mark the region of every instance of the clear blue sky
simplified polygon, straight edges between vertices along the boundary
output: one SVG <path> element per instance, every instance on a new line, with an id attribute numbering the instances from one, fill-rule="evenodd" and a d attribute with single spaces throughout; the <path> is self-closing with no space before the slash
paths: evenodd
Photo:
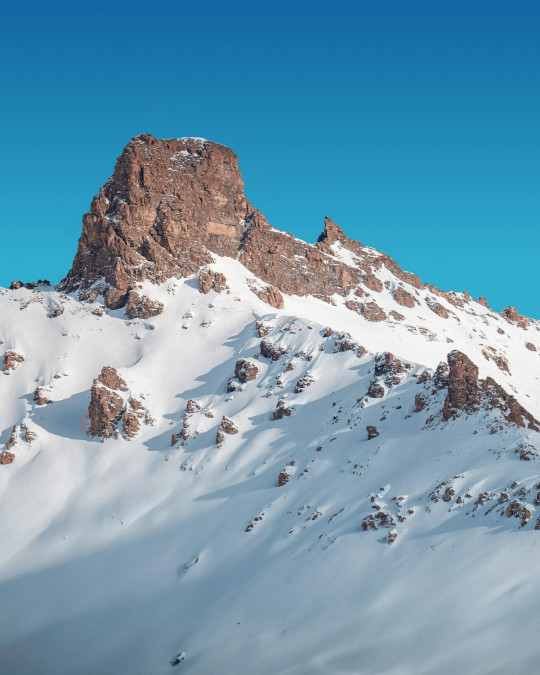
<path id="1" fill-rule="evenodd" d="M 0 286 L 14 279 L 58 281 L 72 265 L 82 218 L 92 198 L 111 173 L 117 156 L 130 138 L 145 131 L 159 137 L 200 136 L 229 145 L 238 153 L 249 200 L 263 211 L 272 224 L 311 242 L 317 238 L 327 213 L 352 237 L 393 255 L 401 265 L 442 288 L 486 295 L 496 310 L 513 303 L 523 313 L 540 318 L 537 263 L 540 249 L 540 3 L 524 1 L 356 1 L 146 2 L 57 3 L 53 1 L 4 10 L 0 28 L 1 78 Z"/>

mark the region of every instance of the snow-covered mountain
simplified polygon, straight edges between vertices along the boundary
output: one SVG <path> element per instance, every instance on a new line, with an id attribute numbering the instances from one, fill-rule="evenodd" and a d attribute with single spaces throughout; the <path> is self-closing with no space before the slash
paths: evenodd
<path id="1" fill-rule="evenodd" d="M 535 673 L 540 655 L 535 636 L 540 587 L 535 566 L 540 525 L 540 384 L 540 324 L 510 308 L 499 314 L 465 293 L 443 292 L 402 269 L 389 257 L 350 239 L 328 218 L 318 243 L 310 245 L 272 227 L 245 197 L 235 154 L 227 148 L 201 139 L 160 140 L 143 135 L 130 141 L 83 221 L 83 231 L 72 270 L 59 286 L 16 282 L 0 291 L 1 427 L 0 672 L 8 674 L 110 675 L 328 673 Z"/>

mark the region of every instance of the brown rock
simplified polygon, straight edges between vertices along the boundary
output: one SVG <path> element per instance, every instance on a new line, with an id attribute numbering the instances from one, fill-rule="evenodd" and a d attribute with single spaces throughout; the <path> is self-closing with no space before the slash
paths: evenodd
<path id="1" fill-rule="evenodd" d="M 372 381 L 368 387 L 367 396 L 374 398 L 383 398 L 385 394 L 385 390 L 383 386 L 376 381 Z"/>
<path id="2" fill-rule="evenodd" d="M 94 380 L 91 390 L 91 398 L 88 410 L 90 423 L 89 430 L 89 435 L 104 438 L 118 435 L 117 427 L 125 411 L 124 400 L 117 392 L 122 391 L 127 391 L 128 387 L 125 382 L 114 368 L 105 365 L 98 377 Z"/>
<path id="3" fill-rule="evenodd" d="M 21 427 L 23 434 L 23 440 L 28 443 L 31 443 L 36 440 L 37 436 L 37 433 L 33 430 L 27 426 L 27 425 L 24 421 L 21 425 Z"/>
<path id="4" fill-rule="evenodd" d="M 478 384 L 478 368 L 466 355 L 461 352 L 454 350 L 448 354 L 449 375 L 448 384 L 448 393 L 444 404 L 443 413 L 443 418 L 445 421 L 456 416 L 458 411 L 463 410 L 469 412 L 479 406 L 480 402 L 480 390 Z"/>
<path id="5" fill-rule="evenodd" d="M 383 288 L 383 285 L 379 278 L 374 275 L 370 270 L 364 275 L 363 280 L 364 285 L 371 290 L 378 292 L 382 292 Z"/>
<path id="6" fill-rule="evenodd" d="M 427 297 L 426 302 L 427 306 L 437 315 L 444 319 L 448 318 L 448 311 L 439 303 L 432 298 Z"/>
<path id="7" fill-rule="evenodd" d="M 238 428 L 230 418 L 223 416 L 219 427 L 216 436 L 216 443 L 218 444 L 222 443 L 225 437 L 225 434 L 230 435 L 234 435 L 238 433 Z"/>
<path id="8" fill-rule="evenodd" d="M 300 379 L 296 382 L 295 389 L 294 388 L 295 393 L 300 393 L 306 388 L 310 386 L 313 382 L 314 381 L 312 377 L 308 375 Z"/>
<path id="9" fill-rule="evenodd" d="M 263 340 L 260 344 L 260 350 L 263 357 L 271 359 L 273 361 L 277 361 L 282 355 L 286 353 L 286 348 L 273 345 Z"/>
<path id="10" fill-rule="evenodd" d="M 462 410 L 468 413 L 474 412 L 481 407 L 494 408 L 501 410 L 508 422 L 540 432 L 539 422 L 495 381 L 489 376 L 483 381 L 478 379 L 478 367 L 462 352 L 455 350 L 448 354 L 449 373 L 448 378 L 448 390 L 443 409 L 443 421 L 454 417 Z"/>
<path id="11" fill-rule="evenodd" d="M 286 484 L 289 480 L 290 479 L 290 475 L 288 473 L 284 472 L 280 472 L 276 485 L 277 486 L 282 486 Z"/>
<path id="12" fill-rule="evenodd" d="M 528 318 L 521 315 L 517 312 L 517 308 L 515 306 L 511 306 L 505 309 L 499 314 L 510 323 L 515 323 L 521 328 L 526 330 L 530 322 Z"/>
<path id="13" fill-rule="evenodd" d="M 528 350 L 533 351 L 537 351 L 537 349 L 535 345 L 529 342 L 527 342 L 526 345 L 525 345 Z"/>
<path id="14" fill-rule="evenodd" d="M 375 322 L 383 321 L 387 318 L 385 313 L 376 303 L 372 301 L 373 302 L 364 303 L 362 309 L 362 314 L 368 321 Z"/>
<path id="15" fill-rule="evenodd" d="M 17 369 L 21 364 L 25 362 L 25 357 L 13 350 L 8 350 L 4 353 L 3 360 L 3 372 L 7 374 Z"/>
<path id="16" fill-rule="evenodd" d="M 224 290 L 228 289 L 225 276 L 221 273 L 217 273 L 211 270 L 206 271 L 202 271 L 199 276 L 199 290 L 204 294 L 208 294 L 211 290 L 215 290 L 218 294 Z"/>
<path id="17" fill-rule="evenodd" d="M 105 387 L 101 387 L 98 385 L 93 385 L 91 392 L 91 401 L 89 407 L 89 417 L 90 421 L 89 434 L 95 436 L 102 438 L 108 438 L 116 435 L 117 425 L 122 415 L 124 407 L 124 403 L 121 396 Z"/>
<path id="18" fill-rule="evenodd" d="M 377 427 L 369 425 L 367 426 L 366 427 L 368 441 L 380 435 L 379 430 L 378 432 Z"/>
<path id="19" fill-rule="evenodd" d="M 260 299 L 268 304 L 273 307 L 279 309 L 283 308 L 284 304 L 284 300 L 282 294 L 275 287 L 271 286 L 260 288 L 254 286 L 250 288 L 255 295 Z"/>
<path id="20" fill-rule="evenodd" d="M 17 425 L 14 425 L 11 431 L 9 440 L 6 443 L 6 449 L 9 450 L 15 445 L 18 439 L 19 429 Z"/>
<path id="21" fill-rule="evenodd" d="M 285 400 L 279 400 L 277 405 L 274 411 L 273 411 L 271 419 L 274 420 L 279 420 L 286 416 L 290 416 L 292 414 L 292 410 L 286 406 Z"/>
<path id="22" fill-rule="evenodd" d="M 42 387 L 37 387 L 34 392 L 33 397 L 34 402 L 38 405 L 43 405 L 48 404 L 53 402 L 51 398 L 49 398 L 49 393 L 46 388 Z"/>
<path id="23" fill-rule="evenodd" d="M 10 452 L 6 450 L 3 450 L 0 454 L 0 463 L 1 465 L 5 465 L 13 463 L 15 459 L 15 454 Z"/>
<path id="24" fill-rule="evenodd" d="M 193 399 L 189 399 L 186 406 L 186 413 L 191 414 L 195 413 L 201 409 L 201 406 Z"/>
<path id="25" fill-rule="evenodd" d="M 139 419 L 131 412 L 125 412 L 123 416 L 123 432 L 125 437 L 129 438 L 133 438 L 139 429 L 140 425 Z"/>
<path id="26" fill-rule="evenodd" d="M 387 317 L 385 312 L 373 301 L 362 304 L 356 301 L 349 300 L 345 302 L 345 306 L 349 309 L 363 316 L 369 321 L 375 322 L 384 321 Z"/>
<path id="27" fill-rule="evenodd" d="M 83 230 L 73 268 L 62 285 L 62 289 L 83 291 L 104 276 L 106 286 L 118 292 L 112 295 L 105 294 L 105 304 L 121 306 L 127 299 L 128 290 L 147 278 L 159 283 L 172 276 L 185 276 L 194 273 L 212 261 L 208 251 L 236 257 L 249 215 L 254 211 L 245 198 L 236 156 L 232 151 L 218 144 L 192 139 L 160 141 L 146 134 L 132 140 L 119 158 L 113 176 L 92 203 L 90 212 L 83 217 Z"/>
<path id="28" fill-rule="evenodd" d="M 487 399 L 492 407 L 500 409 L 506 417 L 507 421 L 521 427 L 526 427 L 539 432 L 539 422 L 511 395 L 506 392 L 503 387 L 494 381 L 491 377 L 487 377 L 482 384 L 482 387 Z"/>
<path id="29" fill-rule="evenodd" d="M 450 502 L 455 494 L 455 492 L 452 488 L 448 487 L 445 491 L 443 497 L 443 501 L 448 502 Z"/>
<path id="30" fill-rule="evenodd" d="M 353 351 L 357 352 L 358 357 L 360 357 L 367 353 L 364 347 L 354 340 L 351 337 L 349 333 L 340 333 L 337 339 L 335 340 L 333 349 L 334 353 L 340 352 Z"/>
<path id="31" fill-rule="evenodd" d="M 244 359 L 241 359 L 236 362 L 235 371 L 235 377 L 242 383 L 246 383 L 255 379 L 258 373 L 258 369 L 256 365 Z"/>
<path id="32" fill-rule="evenodd" d="M 375 362 L 375 367 L 374 371 L 377 378 L 385 377 L 385 382 L 386 386 L 391 387 L 397 384 L 401 381 L 400 375 L 411 368 L 408 364 L 406 365 L 400 360 L 395 358 L 393 354 L 389 352 L 386 352 L 376 357 Z"/>
<path id="33" fill-rule="evenodd" d="M 375 376 L 380 377 L 383 375 L 392 374 L 396 372 L 404 372 L 404 368 L 402 363 L 399 359 L 395 359 L 393 354 L 389 352 L 384 352 L 384 353 L 375 358 Z"/>
<path id="34" fill-rule="evenodd" d="M 414 307 L 417 302 L 412 294 L 408 292 L 403 288 L 399 285 L 392 293 L 393 298 L 399 305 L 410 308 Z"/>
<path id="35" fill-rule="evenodd" d="M 264 337 L 268 335 L 271 331 L 272 330 L 272 326 L 266 325 L 259 321 L 257 321 L 255 325 L 258 337 Z"/>
<path id="36" fill-rule="evenodd" d="M 128 292 L 126 308 L 126 316 L 130 319 L 140 318 L 144 320 L 158 315 L 163 312 L 164 306 L 160 301 L 152 300 L 146 296 L 141 297 L 136 291 L 132 290 Z"/>
<path id="37" fill-rule="evenodd" d="M 115 368 L 108 366 L 104 366 L 100 374 L 97 379 L 98 383 L 102 384 L 107 387 L 114 390 L 127 391 L 128 389 L 127 385 L 123 379 L 120 376 Z"/>
<path id="38" fill-rule="evenodd" d="M 524 527 L 532 515 L 530 510 L 526 508 L 527 507 L 522 504 L 517 500 L 513 500 L 508 506 L 505 512 L 508 518 L 512 517 L 516 518 L 521 519 L 520 527 Z"/>

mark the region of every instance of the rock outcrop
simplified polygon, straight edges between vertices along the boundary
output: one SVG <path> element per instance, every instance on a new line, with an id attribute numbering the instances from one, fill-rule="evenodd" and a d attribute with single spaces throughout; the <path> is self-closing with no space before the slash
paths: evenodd
<path id="1" fill-rule="evenodd" d="M 445 421 L 455 417 L 461 412 L 472 413 L 482 408 L 490 409 L 494 408 L 500 410 L 508 422 L 539 431 L 539 422 L 511 395 L 489 376 L 484 380 L 478 379 L 478 367 L 464 354 L 457 350 L 448 353 L 448 390 L 444 404 L 442 415 Z"/>
<path id="2" fill-rule="evenodd" d="M 91 391 L 91 398 L 88 410 L 89 420 L 89 435 L 103 439 L 112 437 L 117 438 L 121 434 L 128 439 L 133 438 L 139 429 L 141 419 L 146 425 L 154 422 L 140 401 L 127 395 L 129 388 L 116 369 L 109 366 L 105 366 L 98 377 L 94 379 Z"/>
<path id="3" fill-rule="evenodd" d="M 17 369 L 21 364 L 25 362 L 25 357 L 21 354 L 13 350 L 8 350 L 4 353 L 3 360 L 3 367 L 2 369 L 5 374 L 8 374 L 13 371 Z"/>
<path id="4" fill-rule="evenodd" d="M 283 308 L 284 304 L 284 300 L 282 295 L 276 288 L 272 286 L 268 286 L 261 288 L 254 285 L 250 287 L 252 291 L 257 297 L 271 306 L 275 308 L 279 309 Z"/>
<path id="5" fill-rule="evenodd" d="M 455 416 L 458 411 L 472 412 L 479 407 L 480 401 L 481 390 L 478 384 L 478 367 L 463 353 L 456 350 L 449 353 L 447 358 L 449 367 L 448 390 L 443 411 L 443 419 L 447 420 Z"/>
<path id="6" fill-rule="evenodd" d="M 402 287 L 398 287 L 391 293 L 395 301 L 402 306 L 410 308 L 414 307 L 417 302 L 412 294 L 407 291 Z"/>
<path id="7" fill-rule="evenodd" d="M 200 292 L 207 295 L 211 290 L 215 290 L 218 293 L 220 293 L 228 288 L 226 281 L 226 277 L 221 273 L 214 272 L 213 270 L 201 271 L 198 283 Z"/>
<path id="8" fill-rule="evenodd" d="M 279 400 L 277 405 L 272 414 L 271 419 L 274 420 L 278 420 L 291 416 L 292 412 L 291 408 L 289 408 L 284 400 Z"/>
<path id="9" fill-rule="evenodd" d="M 3 450 L 0 454 L 0 464 L 3 465 L 7 465 L 13 463 L 15 459 L 15 454 L 7 450 Z"/>
<path id="10" fill-rule="evenodd" d="M 101 292 L 109 309 L 126 305 L 129 292 L 146 279 L 159 283 L 170 277 L 191 275 L 212 262 L 211 252 L 236 258 L 249 216 L 255 211 L 245 197 L 237 159 L 233 151 L 221 145 L 197 139 L 158 140 L 147 134 L 131 140 L 119 158 L 113 175 L 93 200 L 89 212 L 83 217 L 83 230 L 72 269 L 60 287 L 67 291 L 79 291 L 80 297 L 93 299 Z"/>
<path id="11" fill-rule="evenodd" d="M 80 299 L 94 300 L 102 293 L 107 307 L 114 309 L 127 306 L 130 318 L 150 316 L 159 311 L 159 306 L 140 297 L 138 285 L 146 279 L 160 283 L 173 276 L 184 277 L 195 273 L 212 263 L 212 254 L 236 258 L 268 286 L 255 290 L 261 299 L 277 309 L 283 306 L 283 293 L 298 295 L 308 294 L 328 300 L 335 292 L 344 295 L 355 289 L 361 297 L 365 289 L 380 292 L 383 286 L 376 273 L 381 267 L 387 267 L 401 280 L 418 288 L 422 287 L 419 278 L 402 270 L 392 259 L 348 238 L 331 219 L 325 218 L 325 230 L 315 245 L 302 242 L 291 235 L 272 228 L 261 213 L 247 200 L 236 154 L 227 147 L 208 141 L 191 138 L 162 140 L 142 134 L 130 141 L 117 161 L 114 173 L 92 202 L 90 210 L 83 218 L 83 229 L 73 267 L 59 287 L 67 292 L 78 291 Z M 199 280 L 202 293 L 224 285 L 219 279 L 204 271 Z M 356 256 L 357 264 L 353 268 L 335 256 L 335 245 L 349 250 Z M 377 321 L 381 315 L 374 303 L 365 305 L 366 318 Z"/>
<path id="12" fill-rule="evenodd" d="M 216 436 L 216 444 L 219 445 L 224 441 L 226 435 L 233 435 L 237 434 L 239 430 L 235 423 L 229 418 L 224 415 L 220 424 L 217 431 Z"/>
<path id="13" fill-rule="evenodd" d="M 531 320 L 519 314 L 515 306 L 511 306 L 506 308 L 500 313 L 502 317 L 508 321 L 508 322 L 517 324 L 521 328 L 526 330 Z"/>
<path id="14" fill-rule="evenodd" d="M 128 388 L 125 382 L 119 375 L 115 369 L 105 366 L 99 376 L 94 380 L 91 390 L 91 398 L 88 411 L 90 423 L 89 428 L 89 435 L 104 438 L 118 435 L 117 428 L 124 411 L 124 399 L 119 392 L 125 392 Z"/>
<path id="15" fill-rule="evenodd" d="M 34 390 L 33 398 L 34 402 L 38 405 L 45 405 L 53 402 L 50 396 L 50 391 L 45 387 L 39 386 Z"/>
<path id="16" fill-rule="evenodd" d="M 240 382 L 244 384 L 255 379 L 258 373 L 258 367 L 251 362 L 245 359 L 239 359 L 236 363 L 235 367 L 235 371 L 234 375 Z"/>
<path id="17" fill-rule="evenodd" d="M 127 296 L 126 307 L 126 316 L 131 319 L 137 318 L 146 319 L 159 315 L 163 311 L 164 307 L 160 301 L 154 300 L 146 296 L 142 296 L 134 290 L 130 290 Z"/>
<path id="18" fill-rule="evenodd" d="M 68 292 L 77 291 L 80 299 L 94 301 L 102 294 L 105 305 L 112 310 L 125 307 L 129 318 L 153 316 L 161 311 L 160 303 L 141 295 L 140 284 L 146 279 L 159 284 L 172 277 L 184 277 L 199 273 L 199 287 L 202 293 L 227 288 L 221 275 L 207 270 L 215 254 L 237 259 L 266 286 L 253 286 L 252 290 L 265 302 L 275 308 L 283 308 L 283 294 L 308 295 L 330 301 L 335 294 L 365 298 L 364 303 L 348 300 L 348 307 L 370 321 L 385 321 L 388 314 L 369 297 L 383 291 L 380 271 L 386 267 L 401 283 L 392 293 L 395 302 L 405 307 L 412 307 L 419 301 L 404 286 L 420 289 L 425 288 L 418 276 L 404 270 L 390 257 L 349 238 L 335 222 L 325 216 L 324 230 L 315 244 L 309 244 L 270 226 L 264 216 L 246 198 L 236 153 L 223 145 L 197 138 L 160 139 L 144 134 L 130 140 L 120 156 L 113 174 L 93 200 L 89 212 L 84 215 L 82 233 L 73 266 L 58 288 Z M 470 301 L 428 285 L 428 289 L 454 306 L 461 306 Z M 530 320 L 519 315 L 513 306 L 501 312 L 503 317 L 526 329 Z M 429 296 L 425 302 L 439 317 L 448 318 L 449 310 Z M 403 315 L 392 310 L 390 314 L 395 321 L 403 320 Z M 13 289 L 22 286 L 22 282 L 14 282 Z"/>

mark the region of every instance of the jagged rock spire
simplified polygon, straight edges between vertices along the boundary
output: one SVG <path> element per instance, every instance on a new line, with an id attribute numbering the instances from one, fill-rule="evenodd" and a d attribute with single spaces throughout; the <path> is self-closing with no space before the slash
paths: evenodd
<path id="1" fill-rule="evenodd" d="M 324 224 L 324 231 L 319 237 L 317 241 L 320 243 L 324 242 L 330 245 L 336 241 L 344 241 L 348 239 L 340 226 L 335 223 L 332 219 L 325 215 Z"/>

